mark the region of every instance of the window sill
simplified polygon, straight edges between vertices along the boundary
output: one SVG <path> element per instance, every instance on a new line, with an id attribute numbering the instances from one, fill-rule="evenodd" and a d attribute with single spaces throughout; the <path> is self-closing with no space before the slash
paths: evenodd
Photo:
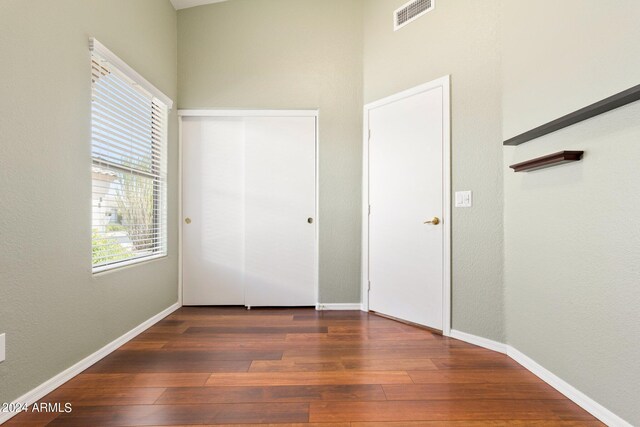
<path id="1" fill-rule="evenodd" d="M 167 254 L 160 254 L 158 255 L 150 256 L 136 259 L 128 261 L 124 261 L 116 264 L 103 266 L 91 269 L 94 277 L 99 276 L 105 275 L 109 273 L 120 271 L 144 264 L 145 264 L 169 257 Z"/>

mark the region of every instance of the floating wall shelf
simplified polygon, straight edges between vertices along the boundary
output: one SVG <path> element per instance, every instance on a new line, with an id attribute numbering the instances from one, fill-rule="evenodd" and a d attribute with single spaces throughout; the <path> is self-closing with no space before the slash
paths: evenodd
<path id="1" fill-rule="evenodd" d="M 530 160 L 509 166 L 516 172 L 531 171 L 566 163 L 578 161 L 582 159 L 584 152 L 582 151 L 562 151 L 560 152 Z"/>
<path id="2" fill-rule="evenodd" d="M 607 98 L 564 116 L 504 141 L 504 145 L 515 146 L 540 137 L 585 120 L 636 101 L 640 100 L 640 84 L 631 88 Z"/>

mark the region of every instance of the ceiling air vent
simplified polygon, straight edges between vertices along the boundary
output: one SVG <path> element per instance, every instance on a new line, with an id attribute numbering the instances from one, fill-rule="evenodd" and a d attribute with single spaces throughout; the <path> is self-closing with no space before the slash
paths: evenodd
<path id="1" fill-rule="evenodd" d="M 394 31 L 395 31 L 434 9 L 435 5 L 435 0 L 413 0 L 394 11 Z"/>

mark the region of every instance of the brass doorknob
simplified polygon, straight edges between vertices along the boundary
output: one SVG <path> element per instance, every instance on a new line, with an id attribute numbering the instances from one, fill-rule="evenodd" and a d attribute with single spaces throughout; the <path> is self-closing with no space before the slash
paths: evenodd
<path id="1" fill-rule="evenodd" d="M 440 223 L 440 219 L 437 217 L 435 217 L 430 220 L 424 222 L 424 224 L 428 224 L 437 225 Z"/>
<path id="2" fill-rule="evenodd" d="M 184 219 L 186 220 L 184 220 L 186 224 L 189 224 L 193 221 L 188 217 L 186 218 Z"/>

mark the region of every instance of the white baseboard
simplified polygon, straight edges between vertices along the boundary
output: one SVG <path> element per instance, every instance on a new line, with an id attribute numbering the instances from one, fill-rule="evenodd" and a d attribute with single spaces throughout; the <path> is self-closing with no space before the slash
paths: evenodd
<path id="1" fill-rule="evenodd" d="M 179 303 L 176 303 L 142 323 L 136 327 L 64 371 L 58 374 L 25 394 L 14 401 L 13 404 L 31 405 L 60 386 L 79 374 L 83 371 L 102 359 L 144 331 L 181 307 Z M 14 416 L 19 412 L 2 412 L 0 415 L 0 425 Z"/>
<path id="2" fill-rule="evenodd" d="M 360 303 L 330 303 L 328 304 L 324 303 L 316 304 L 316 310 L 321 311 L 326 310 L 324 311 L 337 310 L 361 310 L 362 307 Z"/>
<path id="3" fill-rule="evenodd" d="M 485 338 L 452 329 L 450 337 L 505 354 L 510 357 L 518 363 L 561 393 L 595 417 L 610 427 L 632 427 L 632 425 L 615 414 L 554 374 L 527 356 L 511 346 Z"/>
<path id="4" fill-rule="evenodd" d="M 462 341 L 495 351 L 500 353 L 507 354 L 507 345 L 502 343 L 485 338 L 477 336 L 456 330 L 452 329 L 449 336 L 452 338 L 458 339 Z"/>
<path id="5" fill-rule="evenodd" d="M 610 427 L 632 427 L 632 425 L 621 418 L 559 377 L 554 374 L 515 348 L 508 346 L 507 351 L 507 355 L 524 367 L 591 414 Z"/>

